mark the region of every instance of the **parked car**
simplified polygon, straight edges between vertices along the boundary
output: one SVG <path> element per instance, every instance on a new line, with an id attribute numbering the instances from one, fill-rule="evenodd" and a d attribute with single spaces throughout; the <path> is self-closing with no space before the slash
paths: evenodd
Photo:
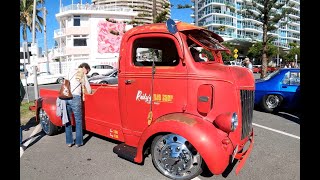
<path id="1" fill-rule="evenodd" d="M 271 73 L 267 76 L 265 78 L 256 80 L 255 85 L 256 85 L 255 94 L 255 105 L 262 108 L 266 112 L 276 112 L 282 109 L 290 109 L 288 110 L 300 109 L 301 106 L 300 101 L 300 69 L 294 68 L 281 68 Z"/>
<path id="2" fill-rule="evenodd" d="M 88 73 L 88 77 L 90 77 L 98 75 L 103 75 L 111 73 L 115 68 L 113 66 L 101 64 L 96 64 L 98 65 L 92 65 L 91 68 L 90 72 Z"/>
<path id="3" fill-rule="evenodd" d="M 53 74 L 46 72 L 41 72 L 37 73 L 37 84 L 39 85 L 48 84 L 57 83 L 61 84 L 63 81 L 65 77 L 65 75 L 59 73 L 57 74 Z M 34 84 L 34 74 L 33 74 L 27 77 L 27 85 L 29 86 L 33 86 Z M 26 81 L 24 80 L 26 79 L 22 80 L 23 85 L 26 86 Z"/>
<path id="4" fill-rule="evenodd" d="M 261 73 L 261 65 L 253 65 L 253 73 Z"/>
<path id="5" fill-rule="evenodd" d="M 105 75 L 98 75 L 91 77 L 88 79 L 89 83 L 98 84 L 118 84 L 118 70 L 116 69 L 112 69 L 114 70 L 110 73 Z"/>

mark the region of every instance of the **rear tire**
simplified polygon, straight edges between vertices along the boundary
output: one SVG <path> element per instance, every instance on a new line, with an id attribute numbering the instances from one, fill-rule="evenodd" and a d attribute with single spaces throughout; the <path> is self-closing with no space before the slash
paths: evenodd
<path id="1" fill-rule="evenodd" d="M 278 95 L 270 94 L 271 95 L 266 95 L 262 98 L 261 105 L 262 109 L 266 112 L 271 113 L 275 113 L 279 111 L 281 103 L 283 99 L 282 96 Z"/>
<path id="2" fill-rule="evenodd" d="M 61 78 L 61 77 L 57 79 L 57 83 L 60 84 L 62 84 L 64 80 L 64 78 Z"/>
<path id="3" fill-rule="evenodd" d="M 39 111 L 39 116 L 40 122 L 43 132 L 45 132 L 46 135 L 51 136 L 57 133 L 58 131 L 58 127 L 51 122 L 48 116 L 45 111 L 41 108 Z"/>
<path id="4" fill-rule="evenodd" d="M 98 84 L 110 84 L 106 81 L 102 81 Z"/>
<path id="5" fill-rule="evenodd" d="M 93 73 L 91 76 L 91 77 L 99 75 L 98 73 Z"/>
<path id="6" fill-rule="evenodd" d="M 168 134 L 163 136 L 161 135 L 155 137 L 153 141 L 151 146 L 151 150 L 152 160 L 153 164 L 160 173 L 169 178 L 177 180 L 188 180 L 198 176 L 203 172 L 204 162 L 201 156 L 191 144 L 183 137 L 176 134 Z"/>

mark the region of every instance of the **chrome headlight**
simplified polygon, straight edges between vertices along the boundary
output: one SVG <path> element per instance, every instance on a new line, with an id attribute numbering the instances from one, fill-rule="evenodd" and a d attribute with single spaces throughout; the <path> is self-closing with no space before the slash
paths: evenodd
<path id="1" fill-rule="evenodd" d="M 231 131 L 235 131 L 236 127 L 237 129 L 238 123 L 238 117 L 236 113 L 234 112 L 231 119 Z"/>

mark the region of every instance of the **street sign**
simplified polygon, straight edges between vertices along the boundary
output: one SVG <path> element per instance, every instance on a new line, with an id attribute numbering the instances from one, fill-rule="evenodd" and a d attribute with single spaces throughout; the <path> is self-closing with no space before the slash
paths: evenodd
<path id="1" fill-rule="evenodd" d="M 236 49 L 234 49 L 234 53 L 237 54 L 238 50 Z"/>
<path id="2" fill-rule="evenodd" d="M 237 60 L 238 54 L 234 54 L 234 58 L 236 58 Z"/>

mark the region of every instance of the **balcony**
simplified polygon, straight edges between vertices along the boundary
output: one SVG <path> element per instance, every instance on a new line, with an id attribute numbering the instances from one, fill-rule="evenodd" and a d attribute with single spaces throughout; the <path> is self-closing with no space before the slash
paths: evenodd
<path id="1" fill-rule="evenodd" d="M 257 27 L 253 25 L 243 25 L 243 29 L 249 30 L 253 30 L 257 31 L 262 32 L 262 28 L 261 27 Z"/>
<path id="2" fill-rule="evenodd" d="M 116 6 L 117 5 L 104 5 L 82 4 L 70 4 L 72 5 L 65 6 L 61 8 L 60 9 L 60 13 L 65 12 L 72 10 L 90 11 L 107 11 L 124 12 L 133 12 L 133 10 L 132 8 Z"/>
<path id="3" fill-rule="evenodd" d="M 236 24 L 232 22 L 219 20 L 216 20 L 212 21 L 204 22 L 203 26 L 204 24 L 204 26 L 207 25 L 212 25 L 221 26 L 226 25 L 230 27 L 236 27 Z"/>
<path id="4" fill-rule="evenodd" d="M 56 38 L 61 37 L 66 35 L 66 30 L 67 29 L 64 28 L 60 29 L 54 30 L 54 38 Z"/>

